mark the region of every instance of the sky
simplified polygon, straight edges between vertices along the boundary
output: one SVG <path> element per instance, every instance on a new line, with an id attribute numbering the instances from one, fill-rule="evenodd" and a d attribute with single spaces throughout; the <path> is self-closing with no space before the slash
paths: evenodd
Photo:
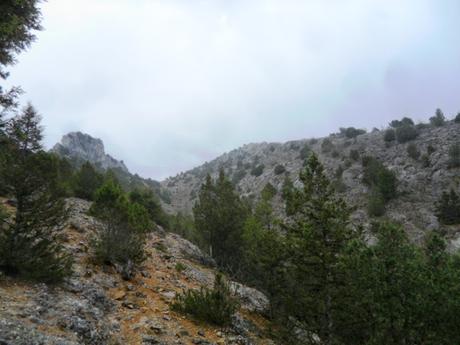
<path id="1" fill-rule="evenodd" d="M 460 111 L 460 0 L 70 0 L 49 0 L 42 5 L 44 31 L 37 32 L 37 40 L 30 49 L 19 56 L 17 64 L 10 69 L 9 85 L 21 85 L 26 92 L 23 99 L 32 102 L 43 116 L 46 147 L 52 147 L 68 131 L 81 131 L 102 139 L 108 153 L 126 163 L 130 171 L 159 180 L 199 165 L 246 143 L 265 141 L 281 141 L 325 136 L 341 127 L 383 128 L 390 120 L 404 116 L 426 121 L 439 106 L 449 119 Z"/>

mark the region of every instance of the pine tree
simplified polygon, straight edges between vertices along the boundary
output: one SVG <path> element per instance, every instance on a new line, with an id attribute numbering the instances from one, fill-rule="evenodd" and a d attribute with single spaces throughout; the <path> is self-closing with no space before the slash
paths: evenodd
<path id="1" fill-rule="evenodd" d="M 161 204 L 159 200 L 151 189 L 142 189 L 136 188 L 128 194 L 131 202 L 137 203 L 141 205 L 146 209 L 149 214 L 152 221 L 161 226 L 165 228 L 169 227 L 169 220 L 167 214 L 162 210 Z"/>
<path id="2" fill-rule="evenodd" d="M 80 168 L 77 172 L 74 177 L 73 186 L 74 192 L 77 197 L 88 200 L 93 200 L 95 192 L 102 184 L 104 179 L 103 175 L 96 171 L 96 170 L 90 162 L 85 162 Z"/>
<path id="3" fill-rule="evenodd" d="M 214 183 L 208 174 L 206 181 L 200 190 L 198 200 L 193 209 L 196 229 L 202 234 L 209 249 L 209 254 L 216 260 L 219 265 L 225 269 L 233 271 L 239 268 L 238 257 L 241 250 L 242 239 L 241 238 L 244 225 L 248 212 L 247 207 L 235 191 L 233 185 L 226 177 L 222 169 L 216 182 Z"/>
<path id="4" fill-rule="evenodd" d="M 25 0 L 21 1 L 13 0 L 3 0 L 0 5 L 0 80 L 8 78 L 8 72 L 3 69 L 14 63 L 16 54 L 26 49 L 32 43 L 35 38 L 32 31 L 41 29 L 40 22 L 41 18 L 37 0 Z M 8 111 L 13 110 L 17 107 L 17 99 L 22 90 L 17 86 L 5 91 L 0 84 L 0 133 L 1 131 L 1 116 Z"/>
<path id="5" fill-rule="evenodd" d="M 286 280 L 285 270 L 286 254 L 285 239 L 281 234 L 277 225 L 278 222 L 273 215 L 273 208 L 271 204 L 271 197 L 269 193 L 264 193 L 254 210 L 245 223 L 243 237 L 243 244 L 244 251 L 243 256 L 244 266 L 241 278 L 244 282 L 256 287 L 268 295 L 271 305 L 272 317 L 277 317 L 283 313 L 286 295 L 284 293 L 284 288 Z"/>
<path id="6" fill-rule="evenodd" d="M 442 224 L 449 225 L 460 224 L 460 198 L 454 190 L 455 189 L 451 189 L 450 192 L 443 192 L 440 200 L 436 204 L 436 215 Z"/>
<path id="7" fill-rule="evenodd" d="M 312 154 L 300 176 L 303 185 L 302 189 L 294 191 L 295 209 L 293 220 L 284 224 L 287 234 L 286 238 L 290 263 L 289 277 L 295 282 L 287 293 L 290 297 L 286 308 L 291 311 L 292 315 L 302 322 L 307 332 L 318 335 L 324 345 L 335 344 L 337 335 L 337 327 L 336 320 L 341 309 L 341 288 L 344 282 L 343 272 L 339 268 L 339 263 L 346 250 L 348 243 L 357 235 L 349 223 L 350 210 L 342 199 L 336 197 L 333 187 L 325 174 L 324 169 L 316 155 Z"/>
<path id="8" fill-rule="evenodd" d="M 93 243 L 96 259 L 101 263 L 125 266 L 130 266 L 141 263 L 145 258 L 144 251 L 145 237 L 146 233 L 152 226 L 150 218 L 146 209 L 141 205 L 130 202 L 126 194 L 122 191 L 121 186 L 112 179 L 108 179 L 96 192 L 94 202 L 89 211 L 103 222 L 103 227 L 99 230 Z"/>
<path id="9" fill-rule="evenodd" d="M 370 335 L 368 343 L 372 344 L 391 345 L 420 344 L 420 308 L 423 303 L 422 289 L 423 283 L 421 253 L 414 245 L 410 243 L 404 230 L 401 226 L 385 222 L 375 224 L 373 231 L 377 239 L 377 244 L 370 248 L 371 252 L 368 262 L 369 267 L 368 274 L 363 281 L 367 289 L 372 295 L 372 301 L 369 315 Z"/>
<path id="10" fill-rule="evenodd" d="M 427 236 L 423 248 L 423 262 L 424 266 L 423 277 L 423 301 L 420 305 L 418 318 L 423 327 L 420 327 L 419 332 L 423 344 L 440 345 L 446 344 L 459 343 L 460 337 L 456 329 L 457 317 L 460 310 L 460 300 L 458 296 L 458 281 L 460 271 L 456 268 L 451 256 L 447 251 L 447 245 L 445 240 L 438 232 L 432 231 Z"/>
<path id="11" fill-rule="evenodd" d="M 436 109 L 435 116 L 429 118 L 430 122 L 433 126 L 440 127 L 444 125 L 446 120 L 446 119 L 441 109 L 437 108 L 439 109 Z"/>
<path id="12" fill-rule="evenodd" d="M 57 282 L 70 273 L 71 261 L 57 240 L 58 230 L 63 226 L 66 215 L 65 207 L 58 184 L 58 168 L 55 158 L 41 150 L 42 130 L 40 126 L 40 117 L 32 106 L 28 105 L 21 114 L 10 121 L 7 127 L 8 140 L 10 148 L 2 174 L 2 179 L 6 182 L 9 194 L 15 198 L 17 203 L 14 220 L 1 235 L 0 244 L 0 268 L 9 274 L 19 275 L 25 278 L 49 282 Z"/>

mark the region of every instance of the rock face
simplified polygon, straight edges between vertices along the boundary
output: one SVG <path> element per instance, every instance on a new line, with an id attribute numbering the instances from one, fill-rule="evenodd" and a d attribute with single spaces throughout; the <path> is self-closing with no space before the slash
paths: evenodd
<path id="1" fill-rule="evenodd" d="M 88 161 L 94 165 L 102 169 L 120 169 L 125 172 L 129 172 L 123 161 L 119 161 L 105 153 L 104 145 L 101 139 L 94 138 L 87 134 L 79 132 L 72 132 L 63 136 L 60 143 L 56 144 L 53 148 L 52 151 L 63 157 L 81 162 Z"/>
<path id="2" fill-rule="evenodd" d="M 388 143 L 384 141 L 384 131 L 375 130 L 352 139 L 340 134 L 333 134 L 326 138 L 297 140 L 284 143 L 267 143 L 249 144 L 225 154 L 194 169 L 163 181 L 162 186 L 170 194 L 171 204 L 164 207 L 171 212 L 179 212 L 190 213 L 200 187 L 208 173 L 216 179 L 218 172 L 221 167 L 234 183 L 240 194 L 254 201 L 268 182 L 278 190 L 273 202 L 279 216 L 283 214 L 282 187 L 286 174 L 299 186 L 298 174 L 303 165 L 303 150 L 306 146 L 318 155 L 331 179 L 335 179 L 339 166 L 342 170 L 340 191 L 347 202 L 356 209 L 352 217 L 367 226 L 371 220 L 367 214 L 368 188 L 362 183 L 363 169 L 361 161 L 362 156 L 373 156 L 380 160 L 386 167 L 395 172 L 399 181 L 398 195 L 387 207 L 386 216 L 402 223 L 415 241 L 421 241 L 426 230 L 438 228 L 439 224 L 434 214 L 434 204 L 445 189 L 454 188 L 459 192 L 460 178 L 460 168 L 448 168 L 449 148 L 455 143 L 460 143 L 460 124 L 450 121 L 441 127 L 423 127 L 418 129 L 419 134 L 415 140 L 402 144 L 395 141 Z M 407 149 L 410 144 L 414 144 L 422 156 L 427 154 L 428 160 L 410 158 Z M 450 232 L 455 239 L 460 229 L 453 227 Z"/>

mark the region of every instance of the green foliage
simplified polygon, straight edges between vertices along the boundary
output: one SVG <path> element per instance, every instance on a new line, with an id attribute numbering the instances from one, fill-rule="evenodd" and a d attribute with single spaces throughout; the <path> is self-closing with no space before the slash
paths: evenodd
<path id="1" fill-rule="evenodd" d="M 57 155 L 53 155 L 57 165 L 58 173 L 57 183 L 59 188 L 62 192 L 62 196 L 66 197 L 73 196 L 73 188 L 72 181 L 74 174 L 74 169 L 70 162 L 67 159 L 58 157 Z"/>
<path id="2" fill-rule="evenodd" d="M 294 192 L 294 186 L 292 181 L 289 176 L 285 176 L 284 183 L 283 181 L 282 194 L 283 199 L 285 202 L 285 210 L 287 215 L 289 216 L 293 214 L 295 206 L 295 202 L 293 198 Z"/>
<path id="3" fill-rule="evenodd" d="M 300 151 L 300 159 L 304 160 L 308 158 L 311 152 L 311 149 L 309 145 L 307 144 L 305 144 Z"/>
<path id="4" fill-rule="evenodd" d="M 210 289 L 206 287 L 201 287 L 200 290 L 190 290 L 184 291 L 182 295 L 177 295 L 171 307 L 175 311 L 191 315 L 195 317 L 198 320 L 221 326 L 226 326 L 230 324 L 232 316 L 237 310 L 239 306 L 238 301 L 233 297 L 229 286 L 222 275 L 218 274 L 215 279 L 214 288 Z"/>
<path id="5" fill-rule="evenodd" d="M 366 133 L 366 130 L 362 129 L 357 129 L 353 127 L 349 127 L 347 128 L 340 128 L 340 133 L 346 137 L 352 139 L 350 138 L 354 138 L 358 136 Z"/>
<path id="6" fill-rule="evenodd" d="M 430 143 L 427 147 L 427 154 L 430 155 L 436 151 L 435 147 L 433 147 Z"/>
<path id="7" fill-rule="evenodd" d="M 22 1 L 14 0 L 3 0 L 0 5 L 0 13 L 3 13 L 0 17 L 0 66 L 6 66 L 14 63 L 16 54 L 26 49 L 32 42 L 35 38 L 31 31 L 41 29 L 40 22 L 40 11 L 38 7 L 39 1 L 35 0 L 26 0 Z M 6 78 L 7 74 L 4 70 L 0 69 L 0 77 Z"/>
<path id="8" fill-rule="evenodd" d="M 370 332 L 370 344 L 400 344 L 404 343 L 411 344 L 417 343 L 419 320 L 413 317 L 423 300 L 419 290 L 424 281 L 420 273 L 420 257 L 418 251 L 409 242 L 404 230 L 399 226 L 388 223 L 381 223 L 374 226 L 374 232 L 377 238 L 377 244 L 369 249 L 371 253 L 370 267 L 367 268 L 368 272 L 365 276 L 369 280 L 367 284 L 372 292 L 372 303 L 369 307 L 372 315 L 379 315 L 370 320 L 375 329 Z"/>
<path id="9" fill-rule="evenodd" d="M 263 199 L 270 200 L 277 194 L 277 190 L 272 184 L 268 182 L 265 186 L 261 192 L 261 195 Z"/>
<path id="10" fill-rule="evenodd" d="M 248 284 L 257 288 L 267 294 L 272 305 L 272 309 L 276 310 L 282 307 L 284 296 L 283 288 L 285 279 L 284 268 L 283 268 L 287 252 L 285 245 L 285 239 L 280 233 L 277 225 L 278 221 L 274 218 L 272 206 L 268 200 L 263 199 L 257 204 L 253 213 L 247 220 L 244 227 L 243 240 L 244 247 L 243 256 L 243 268 L 239 273 L 239 278 Z"/>
<path id="11" fill-rule="evenodd" d="M 454 121 L 456 123 L 460 123 L 460 113 L 458 113 L 455 118 Z"/>
<path id="12" fill-rule="evenodd" d="M 208 174 L 206 181 L 201 187 L 198 200 L 193 209 L 196 229 L 200 234 L 211 255 L 222 268 L 229 270 L 233 270 L 237 268 L 238 264 L 238 258 L 241 248 L 241 238 L 244 225 L 248 214 L 248 210 L 246 205 L 239 197 L 232 184 L 226 177 L 222 170 L 217 181 L 213 182 Z"/>
<path id="13" fill-rule="evenodd" d="M 354 161 L 358 161 L 360 157 L 359 151 L 357 150 L 351 149 L 349 155 L 350 159 Z"/>
<path id="14" fill-rule="evenodd" d="M 136 203 L 143 206 L 147 211 L 150 217 L 151 221 L 167 229 L 169 225 L 169 220 L 167 214 L 163 210 L 161 206 L 160 202 L 154 193 L 151 189 L 144 188 L 144 189 L 137 188 L 129 193 L 129 198 L 132 203 Z"/>
<path id="15" fill-rule="evenodd" d="M 412 143 L 407 146 L 407 153 L 409 157 L 415 160 L 417 160 L 419 159 L 421 154 L 417 147 L 414 143 Z"/>
<path id="16" fill-rule="evenodd" d="M 431 117 L 430 118 L 430 124 L 436 127 L 440 127 L 444 125 L 446 120 L 446 119 L 442 111 L 438 108 L 436 111 L 435 116 Z"/>
<path id="17" fill-rule="evenodd" d="M 233 184 L 236 185 L 246 176 L 246 171 L 243 169 L 239 170 L 238 170 L 233 174 L 232 181 Z"/>
<path id="18" fill-rule="evenodd" d="M 175 266 L 175 270 L 180 273 L 184 271 L 184 269 L 185 271 L 187 267 L 182 263 L 181 262 L 177 262 Z"/>
<path id="19" fill-rule="evenodd" d="M 421 157 L 421 159 L 422 167 L 426 168 L 430 167 L 431 164 L 430 157 L 428 154 L 423 154 Z"/>
<path id="20" fill-rule="evenodd" d="M 392 128 L 388 129 L 387 129 L 384 134 L 384 141 L 387 142 L 391 142 L 395 140 L 396 138 L 396 133 L 394 129 Z"/>
<path id="21" fill-rule="evenodd" d="M 96 190 L 101 187 L 103 183 L 104 177 L 101 173 L 97 172 L 96 170 L 90 162 L 85 162 L 75 174 L 73 180 L 73 188 L 75 196 L 84 199 L 89 200 L 93 200 Z"/>
<path id="22" fill-rule="evenodd" d="M 363 168 L 364 166 L 363 182 L 376 192 L 380 194 L 384 201 L 387 202 L 392 199 L 396 197 L 397 193 L 397 186 L 398 182 L 395 174 L 384 166 L 380 161 L 373 157 L 363 157 Z"/>
<path id="23" fill-rule="evenodd" d="M 405 117 L 400 120 L 395 120 L 391 121 L 389 125 L 393 128 L 397 128 L 405 126 L 414 126 L 414 123 L 412 119 L 407 117 Z"/>
<path id="24" fill-rule="evenodd" d="M 265 168 L 265 166 L 264 164 L 260 164 L 256 166 L 251 170 L 251 175 L 255 176 L 256 177 L 261 176 Z"/>
<path id="25" fill-rule="evenodd" d="M 94 202 L 90 210 L 91 214 L 101 220 L 104 226 L 99 230 L 93 242 L 93 247 L 96 260 L 101 263 L 110 264 L 119 264 L 123 265 L 131 263 L 137 264 L 145 260 L 144 251 L 145 235 L 152 225 L 148 212 L 142 205 L 131 202 L 118 184 L 111 179 L 109 179 L 98 189 L 95 195 Z"/>
<path id="26" fill-rule="evenodd" d="M 399 143 L 404 143 L 415 139 L 418 135 L 417 129 L 412 125 L 404 125 L 396 128 L 396 138 Z"/>
<path id="27" fill-rule="evenodd" d="M 449 153 L 448 151 L 449 156 L 448 167 L 451 168 L 459 168 L 460 166 L 460 143 L 455 143 L 457 144 L 453 144 L 449 149 Z"/>
<path id="28" fill-rule="evenodd" d="M 331 152 L 334 148 L 334 144 L 332 142 L 329 138 L 326 138 L 322 141 L 321 146 L 321 150 L 323 153 L 327 153 Z"/>
<path id="29" fill-rule="evenodd" d="M 369 215 L 370 216 L 375 217 L 379 217 L 384 215 L 386 210 L 385 205 L 386 203 L 384 199 L 380 193 L 376 192 L 371 192 L 369 195 L 368 200 L 367 211 Z"/>
<path id="30" fill-rule="evenodd" d="M 335 149 L 331 152 L 331 156 L 334 158 L 338 158 L 340 155 L 340 153 L 336 150 Z"/>
<path id="31" fill-rule="evenodd" d="M 330 182 L 325 175 L 323 167 L 316 156 L 312 155 L 307 165 L 300 175 L 304 188 L 294 191 L 294 197 L 297 201 L 293 221 L 285 223 L 287 249 L 289 253 L 288 278 L 295 280 L 287 288 L 286 295 L 290 297 L 285 302 L 286 311 L 301 322 L 307 332 L 317 334 L 323 343 L 331 345 L 334 341 L 334 322 L 338 315 L 334 315 L 341 305 L 338 291 L 343 284 L 343 275 L 339 268 L 340 257 L 345 253 L 348 241 L 352 240 L 357 234 L 349 224 L 350 211 L 343 200 L 336 197 Z"/>
<path id="32" fill-rule="evenodd" d="M 201 233 L 195 228 L 195 223 L 193 217 L 180 212 L 175 215 L 170 217 L 170 222 L 168 227 L 170 231 L 175 233 L 188 240 L 196 244 L 201 248 L 207 250 L 206 243 L 205 243 Z"/>
<path id="33" fill-rule="evenodd" d="M 286 167 L 285 169 L 284 165 L 279 164 L 275 166 L 274 171 L 275 175 L 279 175 L 285 172 L 286 171 Z"/>
<path id="34" fill-rule="evenodd" d="M 28 105 L 21 114 L 10 120 L 7 125 L 9 151 L 3 158 L 5 165 L 1 171 L 1 179 L 5 184 L 8 192 L 17 202 L 14 219 L 5 223 L 4 231 L 0 233 L 0 269 L 9 275 L 17 275 L 23 278 L 50 283 L 58 282 L 70 274 L 72 261 L 66 253 L 58 240 L 59 231 L 63 226 L 67 215 L 59 184 L 58 162 L 55 157 L 44 152 L 41 145 L 42 133 L 40 125 L 40 118 L 32 106 Z"/>
<path id="35" fill-rule="evenodd" d="M 460 198 L 455 191 L 451 188 L 450 192 L 443 192 L 441 197 L 436 204 L 436 215 L 441 223 L 447 225 L 460 224 Z"/>

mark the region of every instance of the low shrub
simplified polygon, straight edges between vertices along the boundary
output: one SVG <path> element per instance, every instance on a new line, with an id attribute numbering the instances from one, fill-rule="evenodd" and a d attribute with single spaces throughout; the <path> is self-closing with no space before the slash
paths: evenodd
<path id="1" fill-rule="evenodd" d="M 396 138 L 396 134 L 395 130 L 391 128 L 392 129 L 387 129 L 384 134 L 384 141 L 387 142 L 391 142 L 395 140 Z"/>
<path id="2" fill-rule="evenodd" d="M 414 125 L 414 121 L 411 118 L 405 117 L 400 120 L 394 120 L 389 123 L 390 127 L 394 128 L 398 128 L 404 126 L 412 126 Z"/>
<path id="3" fill-rule="evenodd" d="M 412 143 L 407 146 L 407 150 L 406 150 L 409 157 L 415 160 L 417 160 L 419 159 L 421 154 L 417 147 L 414 143 Z"/>
<path id="4" fill-rule="evenodd" d="M 421 160 L 422 166 L 423 168 L 427 168 L 430 167 L 431 164 L 430 157 L 428 154 L 424 154 L 421 156 Z"/>
<path id="5" fill-rule="evenodd" d="M 460 166 L 460 143 L 456 143 L 451 146 L 449 150 L 449 156 L 448 167 L 451 168 L 459 168 Z"/>
<path id="6" fill-rule="evenodd" d="M 385 201 L 381 194 L 377 192 L 371 192 L 369 195 L 368 200 L 367 211 L 369 216 L 375 217 L 379 217 L 384 215 L 386 210 L 385 205 Z"/>
<path id="7" fill-rule="evenodd" d="M 229 286 L 221 274 L 217 274 L 213 289 L 210 289 L 206 287 L 201 287 L 200 290 L 188 290 L 179 295 L 177 295 L 171 306 L 172 310 L 191 315 L 201 321 L 208 322 L 220 326 L 225 326 L 231 324 L 231 318 L 238 308 L 240 303 L 233 297 Z"/>
<path id="8" fill-rule="evenodd" d="M 359 151 L 357 150 L 350 150 L 350 154 L 349 155 L 350 159 L 354 161 L 358 161 L 360 157 Z"/>
<path id="9" fill-rule="evenodd" d="M 331 153 L 331 156 L 334 158 L 338 158 L 340 155 L 338 151 L 334 149 Z"/>
<path id="10" fill-rule="evenodd" d="M 257 177 L 261 175 L 262 175 L 263 172 L 265 168 L 266 167 L 262 164 L 255 166 L 251 171 L 251 175 L 253 175 L 253 176 Z"/>
<path id="11" fill-rule="evenodd" d="M 346 137 L 352 139 L 350 138 L 355 138 L 358 136 L 366 133 L 366 130 L 361 129 L 357 129 L 353 127 L 349 127 L 347 128 L 340 128 L 340 133 Z"/>
<path id="12" fill-rule="evenodd" d="M 238 170 L 233 174 L 232 179 L 232 183 L 235 185 L 239 183 L 246 175 L 246 171 L 242 169 L 240 170 Z"/>
<path id="13" fill-rule="evenodd" d="M 443 192 L 441 197 L 436 204 L 436 215 L 442 224 L 449 225 L 460 224 L 460 198 L 452 188 L 449 193 Z"/>
<path id="14" fill-rule="evenodd" d="M 176 271 L 180 273 L 184 271 L 187 268 L 183 263 L 179 262 L 177 263 L 176 263 L 175 267 Z"/>
<path id="15" fill-rule="evenodd" d="M 454 121 L 456 123 L 460 123 L 460 113 L 458 113 L 455 118 Z"/>
<path id="16" fill-rule="evenodd" d="M 418 135 L 417 129 L 412 125 L 405 125 L 397 128 L 396 129 L 396 138 L 399 143 L 404 143 L 415 139 Z"/>
<path id="17" fill-rule="evenodd" d="M 332 151 L 334 149 L 334 145 L 330 139 L 328 138 L 327 138 L 323 140 L 321 144 L 321 149 L 323 153 L 327 153 Z"/>
<path id="18" fill-rule="evenodd" d="M 398 181 L 394 172 L 385 167 L 380 161 L 373 157 L 367 156 L 363 158 L 363 165 L 364 169 L 363 182 L 370 187 L 376 192 L 380 193 L 385 202 L 386 202 L 396 197 L 397 193 L 397 187 Z"/>
<path id="19" fill-rule="evenodd" d="M 286 170 L 284 166 L 284 165 L 279 164 L 275 166 L 274 171 L 275 175 L 279 175 L 285 172 Z"/>

